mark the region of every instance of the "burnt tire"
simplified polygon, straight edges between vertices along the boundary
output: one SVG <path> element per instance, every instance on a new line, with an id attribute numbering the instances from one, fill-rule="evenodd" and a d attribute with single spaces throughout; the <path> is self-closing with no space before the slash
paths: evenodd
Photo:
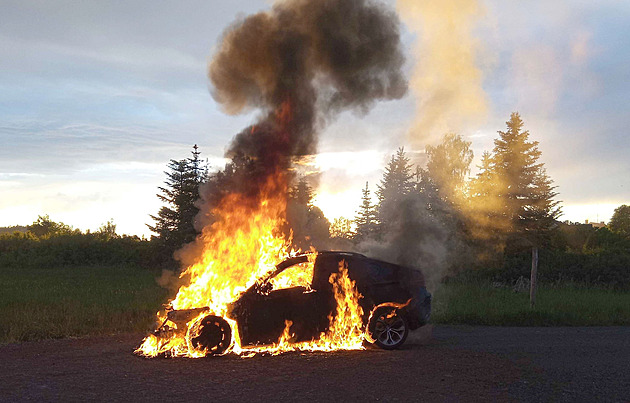
<path id="1" fill-rule="evenodd" d="M 396 308 L 392 307 L 377 307 L 371 316 L 370 322 L 368 325 L 369 336 L 374 340 L 373 344 L 385 350 L 393 350 L 398 348 L 405 342 L 409 332 L 409 325 L 406 319 L 400 314 Z"/>
<path id="2" fill-rule="evenodd" d="M 220 355 L 225 353 L 230 346 L 232 334 L 231 328 L 228 322 L 220 316 L 208 315 L 202 319 L 199 323 L 195 325 L 194 334 L 190 340 L 193 347 L 198 350 L 205 351 L 207 355 Z"/>

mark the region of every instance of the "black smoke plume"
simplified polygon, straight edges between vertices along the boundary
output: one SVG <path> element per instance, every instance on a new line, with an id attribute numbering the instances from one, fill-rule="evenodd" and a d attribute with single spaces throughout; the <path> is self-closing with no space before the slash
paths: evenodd
<path id="1" fill-rule="evenodd" d="M 401 98 L 407 90 L 407 84 L 401 70 L 404 60 L 400 40 L 399 21 L 395 13 L 379 3 L 367 0 L 293 0 L 278 2 L 269 12 L 261 12 L 236 21 L 224 32 L 220 45 L 209 66 L 209 77 L 213 86 L 212 95 L 228 113 L 234 114 L 253 109 L 261 110 L 260 121 L 236 135 L 226 153 L 229 158 L 248 161 L 250 171 L 239 184 L 239 192 L 256 196 L 266 178 L 277 173 L 288 173 L 295 158 L 316 153 L 317 131 L 339 111 L 351 108 L 365 113 L 376 100 Z"/>

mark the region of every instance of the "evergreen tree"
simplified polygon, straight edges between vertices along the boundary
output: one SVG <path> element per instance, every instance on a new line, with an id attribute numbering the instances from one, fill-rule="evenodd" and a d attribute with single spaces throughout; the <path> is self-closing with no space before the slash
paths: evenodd
<path id="1" fill-rule="evenodd" d="M 477 175 L 471 182 L 469 190 L 470 198 L 470 211 L 477 223 L 486 228 L 490 226 L 494 229 L 508 232 L 511 228 L 511 222 L 509 221 L 505 203 L 499 190 L 505 187 L 502 183 L 503 179 L 497 172 L 495 161 L 492 154 L 486 151 L 482 156 L 481 163 L 478 167 L 480 172 Z"/>
<path id="2" fill-rule="evenodd" d="M 314 196 L 313 190 L 305 178 L 300 178 L 296 184 L 289 189 L 287 209 L 287 228 L 285 228 L 285 235 L 292 234 L 292 241 L 294 247 L 303 251 L 308 251 L 311 246 L 320 249 L 327 247 L 330 236 L 330 223 L 326 218 L 321 209 L 313 205 L 312 201 Z"/>
<path id="3" fill-rule="evenodd" d="M 178 228 L 182 235 L 183 243 L 192 242 L 198 233 L 194 226 L 195 218 L 200 211 L 195 202 L 200 198 L 199 189 L 200 185 L 204 182 L 207 177 L 207 165 L 202 167 L 202 162 L 199 158 L 200 153 L 196 144 L 193 146 L 192 157 L 186 160 L 186 171 L 185 169 L 182 185 L 181 202 L 179 203 L 180 215 L 180 223 Z"/>
<path id="4" fill-rule="evenodd" d="M 313 190 L 306 180 L 303 178 L 301 178 L 296 185 L 292 186 L 289 191 L 289 197 L 295 201 L 299 204 L 304 206 L 308 208 L 312 208 Z"/>
<path id="5" fill-rule="evenodd" d="M 497 257 L 495 254 L 503 250 L 506 236 L 512 229 L 511 223 L 504 212 L 505 206 L 503 199 L 499 196 L 499 183 L 501 179 L 497 174 L 493 157 L 491 153 L 487 151 L 483 153 L 477 176 L 470 182 L 468 203 L 465 207 L 466 227 L 472 238 L 472 243 L 477 245 L 479 256 L 485 259 Z"/>
<path id="6" fill-rule="evenodd" d="M 413 180 L 412 165 L 402 146 L 392 158 L 385 168 L 383 177 L 376 193 L 378 200 L 376 212 L 379 227 L 378 232 L 382 234 L 386 232 L 389 224 L 389 218 L 401 201 L 415 189 Z"/>
<path id="7" fill-rule="evenodd" d="M 168 165 L 169 171 L 165 172 L 167 178 L 163 187 L 159 187 L 158 198 L 166 204 L 159 211 L 157 215 L 150 215 L 155 222 L 153 226 L 147 225 L 151 230 L 156 233 L 161 242 L 161 247 L 165 248 L 169 255 L 186 243 L 193 241 L 197 234 L 194 225 L 195 217 L 199 211 L 195 204 L 199 196 L 199 186 L 204 181 L 205 170 L 200 164 L 198 146 L 194 145 L 191 158 L 179 160 L 170 160 Z"/>
<path id="8" fill-rule="evenodd" d="M 547 174 L 543 163 L 538 161 L 541 155 L 536 141 L 529 141 L 529 132 L 523 129 L 523 122 L 519 114 L 512 113 L 505 132 L 499 131 L 499 138 L 494 141 L 495 146 L 491 155 L 485 153 L 482 162 L 481 171 L 472 185 L 472 197 L 477 207 L 489 214 L 482 218 L 496 230 L 508 231 L 520 238 L 538 245 L 552 228 L 556 218 L 560 215 L 559 202 L 553 200 L 557 194 L 551 180 Z"/>
<path id="9" fill-rule="evenodd" d="M 431 209 L 432 205 L 423 186 L 427 184 L 421 182 L 422 170 L 415 169 L 401 147 L 390 161 L 385 169 L 383 177 L 377 191 L 378 200 L 377 211 L 378 225 L 376 235 L 373 239 L 378 242 L 361 243 L 357 245 L 360 252 L 368 252 L 381 259 L 404 265 L 426 269 L 425 273 L 436 273 L 446 264 L 445 257 L 447 253 L 447 240 L 445 227 Z"/>
<path id="10" fill-rule="evenodd" d="M 356 233 L 354 237 L 355 240 L 360 241 L 374 236 L 377 227 L 375 207 L 371 199 L 371 193 L 368 186 L 368 182 L 366 182 L 366 187 L 362 191 L 362 202 L 354 221 L 356 225 Z"/>

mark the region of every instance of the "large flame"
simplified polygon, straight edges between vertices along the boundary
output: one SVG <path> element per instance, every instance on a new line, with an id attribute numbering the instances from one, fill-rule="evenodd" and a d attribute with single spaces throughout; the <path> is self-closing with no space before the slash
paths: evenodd
<path id="1" fill-rule="evenodd" d="M 174 331 L 169 337 L 149 335 L 135 353 L 152 358 L 165 353 L 171 356 L 202 357 L 207 352 L 195 349 L 191 342 L 197 324 L 209 313 L 226 318 L 232 329 L 232 339 L 230 351 L 247 356 L 263 352 L 274 354 L 286 351 L 301 350 L 331 351 L 341 349 L 361 349 L 363 340 L 362 321 L 362 310 L 358 303 L 361 297 L 356 290 L 354 282 L 349 279 L 346 265 L 341 265 L 339 273 L 333 273 L 330 278 L 337 304 L 336 314 L 330 314 L 330 329 L 317 340 L 305 343 L 289 343 L 292 336 L 289 322 L 282 337 L 275 345 L 251 348 L 241 345 L 236 322 L 228 316 L 228 304 L 236 300 L 240 294 L 273 269 L 278 262 L 299 252 L 290 249 L 290 239 L 285 239 L 279 230 L 284 222 L 286 211 L 286 199 L 278 195 L 286 194 L 285 178 L 281 173 L 270 177 L 264 188 L 264 194 L 258 203 L 252 203 L 239 194 L 231 194 L 224 198 L 214 213 L 219 220 L 204 230 L 197 243 L 202 245 L 197 260 L 182 273 L 181 277 L 189 280 L 170 302 L 169 309 L 178 310 L 207 307 L 186 324 L 186 329 L 176 329 L 177 325 L 167 320 L 166 312 L 158 312 L 158 321 L 169 325 Z M 316 254 L 312 253 L 303 270 L 294 271 L 291 276 L 278 277 L 273 288 L 310 286 Z"/>
<path id="2" fill-rule="evenodd" d="M 313 341 L 294 343 L 290 342 L 294 335 L 291 331 L 291 321 L 286 321 L 284 331 L 278 342 L 270 346 L 242 348 L 236 352 L 245 356 L 251 356 L 257 353 L 266 353 L 274 355 L 291 351 L 323 351 L 327 352 L 341 350 L 359 350 L 364 349 L 363 343 L 366 334 L 363 329 L 362 322 L 363 311 L 359 303 L 361 295 L 357 290 L 355 282 L 349 278 L 346 261 L 340 261 L 339 266 L 339 272 L 331 274 L 329 281 L 332 285 L 335 299 L 337 304 L 336 312 L 329 314 L 329 327 L 327 331 L 321 334 L 319 338 Z"/>

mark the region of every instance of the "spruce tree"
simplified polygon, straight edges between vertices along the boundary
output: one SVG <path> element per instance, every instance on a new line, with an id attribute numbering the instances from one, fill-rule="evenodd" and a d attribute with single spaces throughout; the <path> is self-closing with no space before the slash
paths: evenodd
<path id="1" fill-rule="evenodd" d="M 304 251 L 307 251 L 312 246 L 318 249 L 325 248 L 330 238 L 330 223 L 326 218 L 322 210 L 313 204 L 314 191 L 306 179 L 301 177 L 298 182 L 289 189 L 287 209 L 287 224 L 284 230 L 286 236 L 292 235 L 292 244 L 294 248 Z"/>
<path id="2" fill-rule="evenodd" d="M 362 191 L 362 202 L 355 218 L 354 221 L 356 225 L 356 233 L 354 239 L 360 241 L 372 237 L 375 233 L 377 224 L 376 219 L 375 207 L 371 199 L 371 193 L 368 186 L 368 182 L 366 182 L 366 187 Z"/>
<path id="3" fill-rule="evenodd" d="M 539 162 L 540 154 L 537 141 L 529 141 L 529 132 L 523 129 L 524 125 L 519 113 L 512 113 L 505 132 L 499 131 L 499 138 L 494 141 L 495 146 L 491 155 L 484 155 L 481 171 L 473 184 L 473 196 L 477 206 L 481 206 L 490 213 L 485 219 L 496 229 L 503 229 L 521 239 L 525 239 L 534 244 L 539 244 L 552 228 L 556 219 L 560 215 L 559 202 L 553 199 L 557 194 L 554 190 L 553 182 L 547 174 L 543 163 Z"/>
<path id="4" fill-rule="evenodd" d="M 471 234 L 473 243 L 477 245 L 480 257 L 491 258 L 494 254 L 503 250 L 506 235 L 512 230 L 512 225 L 505 212 L 505 203 L 499 192 L 500 179 L 496 172 L 494 160 L 492 154 L 486 151 L 482 156 L 481 163 L 478 167 L 480 173 L 470 182 L 468 202 L 465 206 L 467 231 Z"/>
<path id="5" fill-rule="evenodd" d="M 307 208 L 312 208 L 312 201 L 314 192 L 312 188 L 304 178 L 300 178 L 297 184 L 291 187 L 289 191 L 289 198 L 294 200 L 299 204 Z"/>
<path id="6" fill-rule="evenodd" d="M 205 169 L 200 164 L 198 146 L 194 145 L 191 158 L 179 160 L 170 160 L 168 165 L 169 170 L 164 172 L 168 178 L 164 181 L 165 186 L 160 187 L 157 196 L 165 205 L 161 207 L 157 214 L 150 217 L 155 221 L 155 225 L 147 225 L 158 237 L 162 246 L 170 254 L 185 244 L 194 240 L 197 234 L 194 225 L 195 217 L 199 211 L 195 204 L 199 196 L 199 186 L 204 181 Z"/>
<path id="7" fill-rule="evenodd" d="M 385 168 L 382 180 L 378 187 L 377 193 L 378 203 L 376 213 L 379 228 L 378 232 L 382 234 L 387 231 L 390 216 L 400 203 L 403 198 L 411 193 L 415 187 L 413 180 L 412 166 L 402 147 L 392 156 L 390 161 Z"/>

